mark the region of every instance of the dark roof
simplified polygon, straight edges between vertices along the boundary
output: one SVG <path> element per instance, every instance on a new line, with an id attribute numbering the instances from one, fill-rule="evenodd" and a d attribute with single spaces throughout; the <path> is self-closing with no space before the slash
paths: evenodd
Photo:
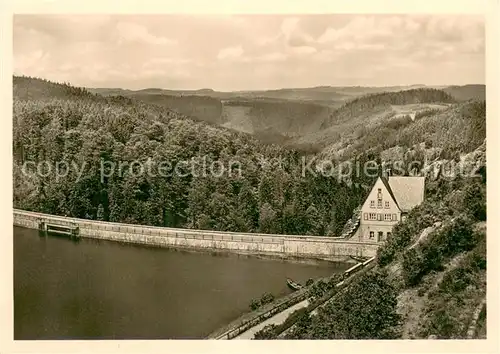
<path id="1" fill-rule="evenodd" d="M 386 177 L 382 176 L 380 176 L 380 178 L 388 191 L 390 194 L 392 198 L 395 202 L 399 209 L 403 211 L 399 205 L 398 201 L 393 192 L 390 186 L 389 182 Z"/>

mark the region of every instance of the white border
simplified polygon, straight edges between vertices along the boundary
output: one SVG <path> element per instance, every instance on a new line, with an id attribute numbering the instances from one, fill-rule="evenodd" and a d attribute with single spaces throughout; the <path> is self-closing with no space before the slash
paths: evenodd
<path id="1" fill-rule="evenodd" d="M 0 73 L 1 85 L 2 134 L 0 151 L 2 171 L 2 185 L 0 197 L 2 238 L 0 258 L 2 263 L 0 272 L 3 289 L 0 293 L 0 317 L 1 329 L 0 353 L 26 352 L 47 353 L 73 352 L 86 353 L 122 352 L 133 353 L 139 352 L 208 353 L 220 354 L 225 352 L 233 354 L 253 351 L 288 352 L 302 351 L 311 353 L 324 352 L 383 352 L 413 353 L 418 352 L 499 352 L 498 337 L 494 333 L 498 332 L 498 257 L 497 220 L 491 215 L 498 215 L 498 189 L 495 185 L 498 168 L 498 163 L 495 154 L 498 150 L 498 102 L 499 98 L 498 83 L 498 41 L 499 37 L 498 24 L 498 0 L 450 0 L 428 1 L 392 0 L 388 1 L 366 0 L 333 1 L 329 0 L 309 0 L 305 1 L 281 0 L 266 1 L 258 0 L 247 1 L 241 0 L 177 0 L 152 1 L 148 0 L 128 1 L 95 0 L 79 1 L 72 0 L 15 1 L 1 3 L 0 21 L 1 25 L 0 39 L 2 56 Z M 12 13 L 195 13 L 199 14 L 256 13 L 287 13 L 291 14 L 322 13 L 422 13 L 430 14 L 447 13 L 485 14 L 487 18 L 486 65 L 487 119 L 488 197 L 488 334 L 488 340 L 460 341 L 451 340 L 375 341 L 211 341 L 158 340 L 150 341 L 13 341 L 12 240 L 12 139 Z"/>

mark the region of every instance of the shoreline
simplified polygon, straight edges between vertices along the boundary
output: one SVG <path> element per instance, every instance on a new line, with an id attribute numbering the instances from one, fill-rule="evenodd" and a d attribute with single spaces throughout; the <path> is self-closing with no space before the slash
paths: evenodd
<path id="1" fill-rule="evenodd" d="M 190 229 L 181 229 L 140 225 L 133 225 L 64 217 L 14 209 L 13 225 L 49 232 L 54 228 L 63 230 L 69 237 L 77 239 L 83 238 L 114 241 L 130 244 L 208 252 L 223 253 L 231 253 L 261 257 L 279 258 L 296 261 L 301 260 L 352 263 L 350 256 L 365 258 L 374 256 L 380 244 L 375 242 L 363 242 L 322 236 L 300 235 L 291 235 L 225 232 Z"/>
<path id="2" fill-rule="evenodd" d="M 348 256 L 313 256 L 309 257 L 278 253 L 274 253 L 239 250 L 231 250 L 216 248 L 202 248 L 182 245 L 176 246 L 151 244 L 146 242 L 128 241 L 90 237 L 83 235 L 80 237 L 87 242 L 110 242 L 115 244 L 119 244 L 123 246 L 138 247 L 142 247 L 154 249 L 162 249 L 177 252 L 197 253 L 210 254 L 216 256 L 235 256 L 249 258 L 253 258 L 274 260 L 313 265 L 324 263 L 344 265 L 347 264 L 356 264 L 356 261 Z M 51 234 L 49 231 L 48 235 L 52 237 L 58 237 L 70 240 L 68 237 L 56 234 Z M 38 231 L 37 229 L 13 224 L 14 227 Z M 72 242 L 80 242 L 81 240 L 74 241 Z"/>

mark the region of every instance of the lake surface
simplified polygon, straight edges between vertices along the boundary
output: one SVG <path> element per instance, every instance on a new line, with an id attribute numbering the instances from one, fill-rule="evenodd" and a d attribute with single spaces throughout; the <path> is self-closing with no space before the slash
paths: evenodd
<path id="1" fill-rule="evenodd" d="M 202 338 L 249 310 L 249 303 L 267 291 L 277 296 L 291 293 L 286 284 L 287 276 L 304 284 L 308 279 L 322 277 L 347 269 L 349 265 L 320 262 L 303 263 L 276 259 L 264 259 L 227 253 L 192 252 L 124 244 L 108 241 L 85 239 L 75 242 L 63 237 L 40 237 L 37 230 L 14 227 L 14 336 L 15 340 L 36 339 L 181 339 Z"/>

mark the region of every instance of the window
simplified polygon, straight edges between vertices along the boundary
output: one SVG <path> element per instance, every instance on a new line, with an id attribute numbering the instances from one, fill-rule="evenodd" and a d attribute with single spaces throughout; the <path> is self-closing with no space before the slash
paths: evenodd
<path id="1" fill-rule="evenodd" d="M 364 220 L 368 220 L 368 213 L 364 213 Z"/>
<path id="2" fill-rule="evenodd" d="M 392 219 L 393 221 L 397 221 L 397 214 L 392 214 Z"/>
<path id="3" fill-rule="evenodd" d="M 377 204 L 377 208 L 382 208 L 382 201 L 383 200 L 379 199 Z"/>
<path id="4" fill-rule="evenodd" d="M 389 201 L 385 201 L 385 208 L 389 208 L 390 206 Z"/>
<path id="5" fill-rule="evenodd" d="M 391 236 L 391 232 L 387 232 L 387 238 L 388 240 Z"/>
<path id="6" fill-rule="evenodd" d="M 378 190 L 378 199 L 382 199 L 382 190 L 380 187 Z"/>
<path id="7" fill-rule="evenodd" d="M 373 200 L 371 201 L 370 202 L 370 206 L 371 208 L 375 208 L 375 201 Z"/>
<path id="8" fill-rule="evenodd" d="M 374 231 L 370 231 L 369 237 L 370 239 L 374 239 Z"/>
<path id="9" fill-rule="evenodd" d="M 384 232 L 380 231 L 378 233 L 378 239 L 379 241 L 383 239 L 383 233 Z"/>
<path id="10" fill-rule="evenodd" d="M 372 220 L 377 220 L 377 214 L 375 213 L 369 213 L 369 219 Z"/>
<path id="11" fill-rule="evenodd" d="M 391 221 L 392 219 L 391 214 L 385 214 L 384 217 L 384 221 Z"/>
<path id="12" fill-rule="evenodd" d="M 379 221 L 383 221 L 382 214 L 378 213 L 380 214 L 377 214 L 377 220 Z"/>

